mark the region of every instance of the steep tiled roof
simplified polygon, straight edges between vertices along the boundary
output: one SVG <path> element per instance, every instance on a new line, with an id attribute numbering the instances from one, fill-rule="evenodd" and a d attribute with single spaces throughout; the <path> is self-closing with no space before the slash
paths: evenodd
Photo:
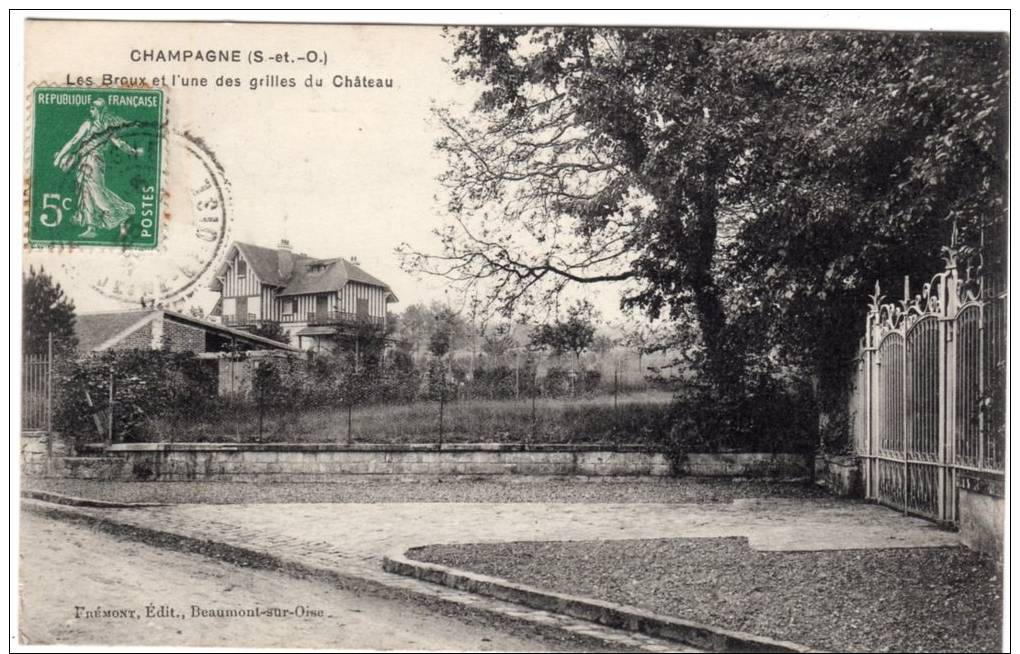
<path id="1" fill-rule="evenodd" d="M 350 281 L 383 288 L 392 294 L 389 286 L 354 263 L 344 258 L 318 259 L 299 254 L 293 254 L 293 271 L 287 279 L 280 275 L 279 249 L 238 242 L 234 244 L 242 254 L 259 279 L 264 283 L 283 287 L 278 296 L 287 296 L 338 291 Z"/>
<path id="2" fill-rule="evenodd" d="M 284 278 L 280 275 L 279 256 L 279 250 L 255 245 L 237 242 L 235 244 L 256 274 L 263 283 L 279 286 L 286 286 L 289 280 Z M 295 260 L 302 259 L 301 255 L 295 255 Z"/>
<path id="3" fill-rule="evenodd" d="M 118 336 L 122 338 L 137 330 L 131 327 L 140 327 L 161 314 L 174 321 L 189 323 L 202 329 L 242 339 L 256 345 L 268 346 L 267 349 L 277 349 L 298 351 L 294 347 L 241 330 L 229 327 L 203 319 L 166 309 L 154 308 L 137 310 L 83 313 L 76 317 L 75 330 L 81 352 L 91 352 Z M 121 338 L 117 338 L 111 345 L 115 345 Z"/>
<path id="4" fill-rule="evenodd" d="M 166 309 L 162 309 L 163 314 L 167 317 L 178 322 L 190 323 L 206 330 L 232 336 L 258 344 L 269 346 L 269 349 L 275 349 L 295 351 L 300 351 L 299 349 L 289 345 L 239 329 L 230 327 L 201 318 Z"/>
<path id="5" fill-rule="evenodd" d="M 342 258 L 338 260 L 346 267 L 347 275 L 349 280 L 375 286 L 383 287 L 389 290 L 388 285 L 365 271 L 356 264 Z"/>
<path id="6" fill-rule="evenodd" d="M 303 259 L 295 262 L 294 271 L 289 284 L 280 292 L 279 296 L 285 296 L 335 291 L 345 286 L 349 279 L 345 268 L 340 260 L 325 260 Z"/>

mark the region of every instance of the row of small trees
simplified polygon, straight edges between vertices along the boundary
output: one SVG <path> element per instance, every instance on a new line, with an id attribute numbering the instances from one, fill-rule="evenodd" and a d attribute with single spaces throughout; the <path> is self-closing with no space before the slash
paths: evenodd
<path id="1" fill-rule="evenodd" d="M 599 314 L 589 301 L 578 301 L 568 307 L 563 316 L 538 325 L 518 325 L 508 322 L 479 326 L 462 314 L 437 303 L 431 305 L 415 304 L 408 307 L 397 320 L 394 335 L 400 347 L 413 354 L 428 353 L 439 357 L 467 349 L 495 359 L 518 352 L 545 353 L 557 356 L 571 355 L 578 364 L 583 353 L 590 352 L 604 354 L 619 347 L 635 352 L 640 360 L 645 354 L 659 347 L 660 343 L 654 329 L 644 324 L 621 324 L 615 337 L 599 330 Z"/>
<path id="2" fill-rule="evenodd" d="M 326 409 L 352 409 L 359 406 L 427 402 L 449 403 L 469 399 L 506 399 L 536 397 L 558 397 L 598 391 L 601 378 L 596 370 L 573 377 L 573 371 L 553 366 L 539 376 L 535 357 L 525 358 L 518 369 L 502 366 L 472 371 L 438 356 L 419 366 L 406 354 L 397 353 L 383 358 L 379 365 L 358 365 L 347 356 L 272 357 L 247 360 L 245 352 L 236 355 L 240 363 L 251 366 L 251 387 L 236 395 L 218 394 L 218 361 L 197 358 L 193 353 L 164 350 L 119 350 L 57 360 L 54 377 L 55 429 L 81 442 L 194 438 L 201 424 L 222 423 L 225 416 L 265 416 Z"/>
<path id="3" fill-rule="evenodd" d="M 309 358 L 273 358 L 253 362 L 252 397 L 273 401 L 277 398 L 303 406 L 332 406 L 468 399 L 490 399 L 503 400 L 534 396 L 543 397 L 589 394 L 602 390 L 603 382 L 600 371 L 594 370 L 577 371 L 556 365 L 539 368 L 540 357 L 523 356 L 514 367 L 504 363 L 471 368 L 467 361 L 435 356 L 418 364 L 404 352 L 394 350 L 373 366 L 358 365 L 347 354 L 331 355 L 320 354 Z"/>

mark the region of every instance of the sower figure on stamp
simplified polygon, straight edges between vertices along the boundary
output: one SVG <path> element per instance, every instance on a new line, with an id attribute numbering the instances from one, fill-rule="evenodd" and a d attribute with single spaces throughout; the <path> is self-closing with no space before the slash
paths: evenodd
<path id="1" fill-rule="evenodd" d="M 126 122 L 110 113 L 103 99 L 97 99 L 90 106 L 91 119 L 83 122 L 76 133 L 54 156 L 54 165 L 66 173 L 75 165 L 77 203 L 72 222 L 86 227 L 81 236 L 87 238 L 95 238 L 97 228 L 107 230 L 119 227 L 122 235 L 126 234 L 128 221 L 135 213 L 135 207 L 121 198 L 106 185 L 105 172 L 105 152 L 109 143 L 130 156 L 139 157 L 144 153 L 143 147 L 131 147 L 116 135 L 116 130 Z"/>

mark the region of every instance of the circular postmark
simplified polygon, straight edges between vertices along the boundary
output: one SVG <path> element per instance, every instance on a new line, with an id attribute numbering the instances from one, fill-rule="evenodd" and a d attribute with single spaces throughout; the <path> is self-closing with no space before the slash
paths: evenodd
<path id="1" fill-rule="evenodd" d="M 232 217 L 230 209 L 230 185 L 222 166 L 204 140 L 189 133 L 173 131 L 167 137 L 168 164 L 160 199 L 159 243 L 152 249 L 112 248 L 80 250 L 77 257 L 66 257 L 61 267 L 79 284 L 84 284 L 108 299 L 137 306 L 140 301 L 170 308 L 185 308 L 193 302 L 196 295 L 207 288 L 218 262 L 229 246 Z"/>

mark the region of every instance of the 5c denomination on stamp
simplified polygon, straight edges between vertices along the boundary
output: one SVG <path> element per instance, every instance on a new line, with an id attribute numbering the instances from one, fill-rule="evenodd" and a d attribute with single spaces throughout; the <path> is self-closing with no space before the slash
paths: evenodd
<path id="1" fill-rule="evenodd" d="M 163 91 L 156 89 L 92 89 L 39 87 L 32 94 L 33 135 L 31 155 L 28 239 L 31 245 L 91 245 L 151 249 L 159 242 L 162 138 L 164 102 Z"/>

